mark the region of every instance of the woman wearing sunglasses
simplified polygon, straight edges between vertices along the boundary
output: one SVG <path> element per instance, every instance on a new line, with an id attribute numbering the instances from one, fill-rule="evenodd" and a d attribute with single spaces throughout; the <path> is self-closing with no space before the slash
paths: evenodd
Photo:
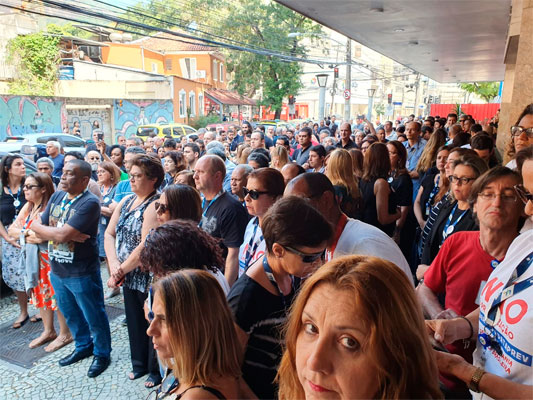
<path id="1" fill-rule="evenodd" d="M 516 154 L 529 146 L 533 145 L 533 103 L 531 103 L 523 110 L 520 116 L 519 116 L 515 125 L 511 127 L 511 139 L 508 143 L 507 156 L 510 160 L 506 166 L 512 169 L 517 169 L 517 162 L 515 158 Z"/>
<path id="2" fill-rule="evenodd" d="M 244 380 L 258 398 L 275 398 L 276 389 L 274 382 L 281 355 L 280 329 L 285 320 L 288 309 L 297 288 L 296 278 L 303 278 L 314 272 L 322 263 L 325 250 L 332 236 L 332 227 L 316 209 L 310 205 L 308 201 L 299 197 L 290 196 L 277 201 L 262 218 L 261 226 L 266 248 L 265 254 L 256 261 L 234 284 L 228 296 L 228 302 L 235 318 L 237 336 L 241 344 L 243 353 L 242 371 Z"/>
<path id="3" fill-rule="evenodd" d="M 175 184 L 166 187 L 160 197 L 159 200 L 155 202 L 155 208 L 159 225 L 175 219 L 191 220 L 197 223 L 201 220 L 202 209 L 201 206 L 201 199 L 197 190 L 191 186 L 179 184 Z"/>
<path id="4" fill-rule="evenodd" d="M 285 185 L 283 176 L 278 170 L 271 168 L 260 168 L 252 172 L 248 177 L 247 185 L 243 189 L 245 203 L 248 213 L 253 217 L 249 222 L 245 231 L 243 243 L 240 247 L 239 252 L 239 277 L 256 261 L 265 253 L 265 244 L 260 226 L 264 215 L 268 210 L 283 194 Z"/>

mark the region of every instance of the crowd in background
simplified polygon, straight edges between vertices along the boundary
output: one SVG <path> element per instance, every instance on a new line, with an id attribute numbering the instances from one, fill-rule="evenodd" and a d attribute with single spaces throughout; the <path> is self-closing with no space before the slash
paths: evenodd
<path id="1" fill-rule="evenodd" d="M 37 172 L 27 175 L 21 155 L 6 155 L 1 162 L 2 279 L 15 291 L 21 313 L 12 326 L 16 330 L 29 320 L 28 301 L 40 310 L 31 320 L 43 320 L 44 331 L 28 345 L 52 352 L 74 341 L 76 350 L 58 362 L 62 367 L 94 355 L 88 376 L 98 377 L 111 363 L 111 335 L 103 299 L 123 295 L 131 356 L 131 380 L 147 376 L 145 384 L 155 398 L 305 398 L 336 395 L 345 398 L 533 398 L 532 342 L 533 314 L 527 310 L 533 299 L 533 202 L 533 103 L 517 119 L 504 154 L 496 148 L 497 120 L 482 126 L 469 115 L 450 114 L 445 117 L 409 118 L 377 125 L 363 118 L 338 122 L 335 117 L 285 127 L 244 122 L 180 137 L 116 137 L 117 144 L 105 143 L 97 131 L 88 142 L 85 154 L 63 151 L 60 141 L 47 142 L 47 156 L 36 160 Z M 100 264 L 105 264 L 110 279 L 102 283 Z M 52 324 L 55 311 L 60 323 L 59 335 Z"/>

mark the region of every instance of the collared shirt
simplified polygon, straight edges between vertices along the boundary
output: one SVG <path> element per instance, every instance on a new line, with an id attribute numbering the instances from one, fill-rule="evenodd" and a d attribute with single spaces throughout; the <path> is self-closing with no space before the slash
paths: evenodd
<path id="1" fill-rule="evenodd" d="M 325 173 L 325 166 L 322 166 L 317 172 L 314 168 L 310 168 L 306 170 L 306 172 L 310 172 Z"/>
<path id="2" fill-rule="evenodd" d="M 397 140 L 397 134 L 395 130 L 393 130 L 390 135 L 386 136 L 386 140 L 390 141 L 393 140 Z"/>
<path id="3" fill-rule="evenodd" d="M 421 156 L 426 144 L 426 140 L 419 138 L 418 142 L 411 146 L 410 146 L 408 141 L 404 142 L 404 145 L 407 151 L 407 170 L 411 171 L 415 170 L 418 162 Z"/>
<path id="4" fill-rule="evenodd" d="M 306 149 L 300 148 L 296 150 L 293 156 L 293 159 L 295 159 L 297 163 L 301 165 L 305 164 L 308 161 L 310 150 L 312 146 L 313 145 L 309 145 Z"/>
<path id="5" fill-rule="evenodd" d="M 341 148 L 348 150 L 354 148 L 356 148 L 357 150 L 358 147 L 355 142 L 351 139 L 350 138 L 346 145 L 344 145 L 342 144 L 342 140 L 337 143 L 336 146 L 336 147 Z"/>

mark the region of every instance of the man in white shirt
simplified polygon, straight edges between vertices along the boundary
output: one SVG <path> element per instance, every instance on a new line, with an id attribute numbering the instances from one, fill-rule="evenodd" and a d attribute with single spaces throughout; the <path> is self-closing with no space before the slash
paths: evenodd
<path id="1" fill-rule="evenodd" d="M 284 196 L 294 195 L 307 198 L 314 207 L 318 209 L 327 220 L 333 225 L 335 234 L 333 243 L 326 250 L 326 260 L 346 255 L 365 255 L 379 257 L 392 262 L 403 270 L 413 285 L 413 277 L 408 264 L 400 249 L 392 239 L 379 229 L 375 227 L 358 220 L 349 218 L 342 212 L 335 196 L 333 185 L 324 174 L 316 173 L 304 173 L 291 180 L 286 187 Z"/>

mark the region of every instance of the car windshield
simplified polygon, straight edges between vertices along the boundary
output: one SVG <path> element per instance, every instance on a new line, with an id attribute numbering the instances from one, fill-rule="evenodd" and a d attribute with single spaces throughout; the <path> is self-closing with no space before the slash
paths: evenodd
<path id="1" fill-rule="evenodd" d="M 140 136 L 149 136 L 151 132 L 157 134 L 157 128 L 155 127 L 147 127 L 145 128 L 139 128 L 137 135 Z"/>

